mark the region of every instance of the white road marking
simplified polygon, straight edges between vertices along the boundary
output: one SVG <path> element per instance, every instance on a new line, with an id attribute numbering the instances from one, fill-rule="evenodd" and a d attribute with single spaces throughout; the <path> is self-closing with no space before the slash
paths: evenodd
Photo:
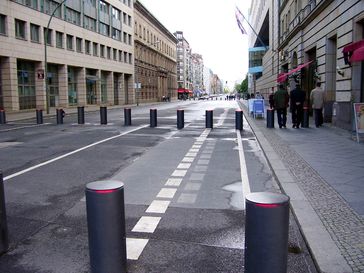
<path id="1" fill-rule="evenodd" d="M 245 157 L 243 148 L 241 135 L 240 130 L 236 130 L 238 140 L 239 156 L 240 161 L 241 179 L 243 188 L 243 192 L 244 208 L 245 206 L 245 199 L 247 195 L 251 193 L 250 185 L 247 171 Z"/>
<path id="2" fill-rule="evenodd" d="M 101 140 L 88 145 L 80 148 L 73 151 L 60 156 L 44 162 L 34 166 L 28 168 L 8 176 L 3 179 L 5 181 L 10 179 L 28 172 L 41 167 L 49 164 L 77 153 L 92 147 L 111 140 L 128 134 L 138 130 L 145 127 L 150 126 L 148 125 L 143 125 L 125 132 L 118 135 Z"/>
<path id="3" fill-rule="evenodd" d="M 0 130 L 0 132 L 6 132 L 22 129 L 26 128 L 37 127 L 42 126 L 49 125 L 52 123 L 45 123 L 41 124 L 38 124 L 26 126 L 23 126 L 12 128 Z M 11 124 L 16 124 L 14 123 L 8 123 Z"/>
<path id="4" fill-rule="evenodd" d="M 182 180 L 181 178 L 169 178 L 165 184 L 167 186 L 177 186 L 177 187 L 181 184 Z"/>
<path id="5" fill-rule="evenodd" d="M 192 163 L 180 163 L 177 167 L 177 169 L 186 169 L 190 168 L 191 164 Z"/>
<path id="6" fill-rule="evenodd" d="M 170 203 L 170 201 L 156 200 L 155 199 L 147 209 L 146 212 L 149 213 L 165 213 Z"/>
<path id="7" fill-rule="evenodd" d="M 224 111 L 224 112 L 219 118 L 219 120 L 217 124 L 216 125 L 216 126 L 220 126 L 224 124 L 223 123 L 227 116 L 228 112 L 229 109 L 227 107 Z"/>
<path id="8" fill-rule="evenodd" d="M 186 162 L 190 163 L 194 161 L 194 157 L 184 157 L 182 160 L 182 162 Z"/>
<path id="9" fill-rule="evenodd" d="M 138 260 L 139 257 L 147 244 L 149 240 L 147 239 L 130 238 L 126 238 L 127 257 L 127 259 L 132 260 Z"/>
<path id="10" fill-rule="evenodd" d="M 161 219 L 161 217 L 142 216 L 132 230 L 132 232 L 138 232 L 153 233 L 155 230 Z"/>
<path id="11" fill-rule="evenodd" d="M 192 149 L 200 149 L 202 145 L 195 145 L 195 143 L 192 147 Z"/>
<path id="12" fill-rule="evenodd" d="M 207 167 L 209 166 L 203 165 L 196 165 L 194 169 L 194 171 L 199 172 L 206 172 L 207 171 Z"/>
<path id="13" fill-rule="evenodd" d="M 193 152 L 188 152 L 185 156 L 190 157 L 194 157 L 198 154 L 194 152 Z"/>
<path id="14" fill-rule="evenodd" d="M 192 148 L 188 151 L 192 153 L 196 153 L 200 150 L 198 149 L 196 149 Z"/>
<path id="15" fill-rule="evenodd" d="M 192 173 L 190 179 L 191 180 L 197 180 L 202 181 L 204 179 L 204 175 L 206 174 L 198 173 Z"/>
<path id="16" fill-rule="evenodd" d="M 188 170 L 175 170 L 172 174 L 171 176 L 174 177 L 184 177 L 186 175 L 187 171 Z"/>
<path id="17" fill-rule="evenodd" d="M 211 158 L 211 154 L 203 154 L 199 157 L 202 159 L 210 159 Z"/>
<path id="18" fill-rule="evenodd" d="M 174 196 L 177 190 L 176 188 L 162 188 L 159 193 L 158 192 L 157 198 L 168 198 L 172 199 Z"/>
<path id="19" fill-rule="evenodd" d="M 208 159 L 199 159 L 197 162 L 198 165 L 208 165 L 210 160 Z"/>
<path id="20" fill-rule="evenodd" d="M 0 144 L 0 148 L 5 148 L 18 145 L 23 144 L 23 142 L 1 142 Z"/>

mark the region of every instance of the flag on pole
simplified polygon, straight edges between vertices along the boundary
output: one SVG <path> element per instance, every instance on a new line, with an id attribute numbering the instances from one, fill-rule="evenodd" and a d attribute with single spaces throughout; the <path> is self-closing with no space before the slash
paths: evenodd
<path id="1" fill-rule="evenodd" d="M 244 16 L 238 8 L 236 6 L 236 11 L 235 13 L 238 26 L 241 31 L 243 35 L 246 34 L 247 34 L 247 32 L 243 26 L 243 23 L 245 18 Z"/>

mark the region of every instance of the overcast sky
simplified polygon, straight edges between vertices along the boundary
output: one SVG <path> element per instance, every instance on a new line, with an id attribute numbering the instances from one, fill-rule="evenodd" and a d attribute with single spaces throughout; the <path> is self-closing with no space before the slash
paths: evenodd
<path id="1" fill-rule="evenodd" d="M 183 30 L 184 36 L 189 43 L 193 53 L 197 53 L 202 55 L 204 60 L 204 64 L 208 67 L 224 81 L 228 81 L 230 87 L 234 86 L 235 81 L 241 82 L 245 77 L 248 70 L 248 36 L 241 33 L 236 21 L 235 14 L 236 5 L 244 14 L 247 19 L 248 11 L 250 4 L 250 0 L 144 0 L 138 0 L 172 33 Z"/>

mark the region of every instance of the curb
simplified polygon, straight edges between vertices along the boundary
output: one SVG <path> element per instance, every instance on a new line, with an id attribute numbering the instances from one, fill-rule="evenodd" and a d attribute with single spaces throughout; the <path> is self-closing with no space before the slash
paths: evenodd
<path id="1" fill-rule="evenodd" d="M 319 272 L 326 273 L 349 273 L 353 272 L 342 255 L 340 251 L 332 239 L 313 208 L 299 187 L 291 173 L 284 165 L 279 156 L 274 150 L 263 134 L 249 115 L 247 115 L 246 107 L 241 103 L 239 103 L 244 112 L 244 116 L 251 127 L 273 173 L 282 191 L 290 197 L 290 207 L 297 221 L 302 234 L 307 244 L 314 261 Z"/>

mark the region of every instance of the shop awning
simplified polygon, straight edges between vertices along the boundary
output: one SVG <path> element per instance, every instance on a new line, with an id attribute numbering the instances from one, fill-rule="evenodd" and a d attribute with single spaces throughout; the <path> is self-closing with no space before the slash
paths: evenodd
<path id="1" fill-rule="evenodd" d="M 180 88 L 176 91 L 179 93 L 193 93 L 191 90 L 183 88 Z"/>
<path id="2" fill-rule="evenodd" d="M 295 68 L 285 73 L 280 73 L 277 78 L 277 82 L 280 83 L 285 81 L 289 75 L 290 75 L 298 71 L 312 63 L 314 61 L 310 61 L 308 62 L 307 62 L 298 66 Z"/>
<path id="3" fill-rule="evenodd" d="M 359 61 L 363 61 L 364 59 L 364 40 L 360 40 L 362 41 L 355 42 L 348 45 L 344 47 L 342 52 L 343 52 L 345 63 L 345 64 L 349 64 L 352 62 Z"/>

